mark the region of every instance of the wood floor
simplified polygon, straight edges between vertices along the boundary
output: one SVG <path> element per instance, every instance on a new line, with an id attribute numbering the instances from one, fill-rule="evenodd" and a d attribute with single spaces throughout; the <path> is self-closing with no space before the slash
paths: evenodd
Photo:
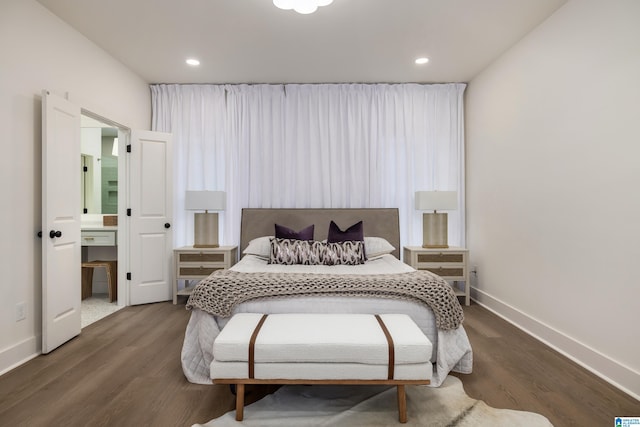
<path id="1" fill-rule="evenodd" d="M 234 400 L 227 386 L 189 384 L 183 376 L 180 364 L 180 351 L 189 314 L 182 305 L 160 303 L 126 308 L 84 329 L 81 335 L 50 354 L 41 356 L 0 377 L 0 426 L 119 426 L 188 426 L 209 421 L 234 407 Z M 495 407 L 533 411 L 543 414 L 556 426 L 612 426 L 614 416 L 640 416 L 640 403 L 515 328 L 479 306 L 465 307 L 465 326 L 474 349 L 474 374 L 459 375 L 468 394 Z M 247 404 L 263 395 L 264 389 L 253 389 L 247 398 Z"/>

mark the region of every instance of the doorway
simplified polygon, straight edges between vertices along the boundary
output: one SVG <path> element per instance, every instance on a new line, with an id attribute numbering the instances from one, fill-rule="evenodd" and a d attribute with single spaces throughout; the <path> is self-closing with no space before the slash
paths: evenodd
<path id="1" fill-rule="evenodd" d="M 117 294 L 118 282 L 118 243 L 127 241 L 123 237 L 123 227 L 118 225 L 118 198 L 120 183 L 117 172 L 120 167 L 119 137 L 120 129 L 113 124 L 107 123 L 104 119 L 82 110 L 81 119 L 81 207 L 81 237 L 82 287 L 81 316 L 81 329 L 124 307 Z M 95 267 L 97 261 L 104 262 L 104 267 Z"/>
<path id="2" fill-rule="evenodd" d="M 81 282 L 82 246 L 88 246 L 82 237 L 82 216 L 85 208 L 81 199 L 81 173 L 85 172 L 81 164 L 81 116 L 88 116 L 118 130 L 117 155 L 117 215 L 96 214 L 102 221 L 93 222 L 100 234 L 88 238 L 108 240 L 110 246 L 116 247 L 117 275 L 117 307 L 171 300 L 172 261 L 172 136 L 166 133 L 129 129 L 96 115 L 44 89 L 42 95 L 42 261 L 42 353 L 47 354 L 81 333 Z M 104 229 L 106 216 L 115 217 L 114 229 Z"/>

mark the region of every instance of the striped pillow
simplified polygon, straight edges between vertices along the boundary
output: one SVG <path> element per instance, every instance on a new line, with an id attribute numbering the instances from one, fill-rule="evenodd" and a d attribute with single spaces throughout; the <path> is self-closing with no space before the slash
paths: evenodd
<path id="1" fill-rule="evenodd" d="M 366 261 L 364 243 L 360 241 L 353 241 L 334 243 L 328 243 L 317 241 L 306 241 L 300 240 L 271 238 L 270 242 L 271 248 L 269 259 L 269 264 L 293 265 L 293 264 L 312 265 L 355 265 L 362 264 Z"/>

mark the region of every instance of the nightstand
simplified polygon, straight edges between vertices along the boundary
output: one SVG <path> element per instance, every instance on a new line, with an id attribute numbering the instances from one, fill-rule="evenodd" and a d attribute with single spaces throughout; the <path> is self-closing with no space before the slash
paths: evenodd
<path id="1" fill-rule="evenodd" d="M 428 270 L 440 276 L 449 282 L 457 295 L 464 298 L 465 305 L 470 305 L 470 299 L 468 259 L 468 249 L 456 247 L 442 248 L 426 248 L 413 246 L 411 247 L 404 247 L 404 251 L 403 255 L 405 263 L 419 270 Z"/>
<path id="2" fill-rule="evenodd" d="M 205 278 L 215 270 L 228 269 L 236 263 L 237 257 L 237 246 L 223 246 L 215 248 L 195 248 L 191 245 L 174 249 L 174 261 L 173 304 L 177 304 L 177 299 L 178 295 L 190 295 L 195 285 L 200 280 Z M 182 279 L 185 283 L 184 288 L 179 289 L 178 284 Z"/>

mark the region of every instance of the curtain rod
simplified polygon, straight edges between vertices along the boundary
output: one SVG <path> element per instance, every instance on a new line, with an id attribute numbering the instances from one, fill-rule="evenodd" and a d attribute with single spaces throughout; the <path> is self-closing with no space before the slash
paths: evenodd
<path id="1" fill-rule="evenodd" d="M 469 84 L 466 82 L 451 82 L 431 83 L 409 82 L 332 82 L 298 83 L 288 82 L 290 83 L 149 83 L 149 85 L 159 86 L 162 85 L 180 85 L 184 86 L 193 85 L 210 85 L 221 86 L 228 85 L 235 86 L 246 85 L 250 86 L 265 85 L 274 85 L 272 86 L 287 85 L 409 85 L 411 84 L 427 86 L 438 85 Z"/>

